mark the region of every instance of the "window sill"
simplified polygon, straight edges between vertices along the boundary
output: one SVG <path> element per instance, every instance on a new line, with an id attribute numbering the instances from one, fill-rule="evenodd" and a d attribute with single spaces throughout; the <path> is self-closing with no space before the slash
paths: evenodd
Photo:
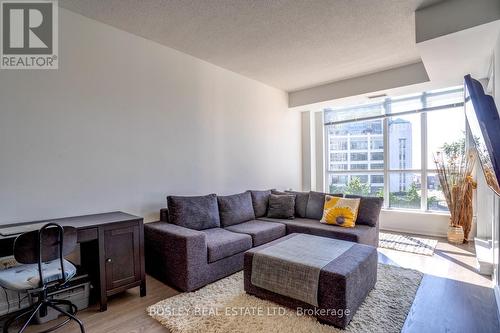
<path id="1" fill-rule="evenodd" d="M 382 211 L 384 212 L 403 213 L 415 214 L 426 215 L 431 215 L 446 216 L 450 217 L 450 213 L 448 212 L 431 211 L 427 210 L 428 211 L 417 210 L 405 209 L 387 208 L 383 208 Z"/>

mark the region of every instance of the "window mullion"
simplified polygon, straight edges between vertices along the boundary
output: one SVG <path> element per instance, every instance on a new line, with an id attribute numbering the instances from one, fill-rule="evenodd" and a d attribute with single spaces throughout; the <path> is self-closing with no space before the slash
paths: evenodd
<path id="1" fill-rule="evenodd" d="M 385 209 L 389 207 L 390 194 L 389 183 L 390 185 L 389 176 L 389 171 L 388 173 L 389 167 L 389 128 L 388 126 L 389 120 L 386 116 L 383 121 L 383 130 L 384 152 L 383 150 L 384 158 L 384 203 L 383 205 Z M 386 113 L 388 113 L 387 108 L 386 109 Z"/>
<path id="2" fill-rule="evenodd" d="M 330 193 L 330 184 L 329 179 L 330 161 L 331 163 L 330 156 L 330 133 L 328 130 L 328 126 L 324 126 L 324 152 L 325 156 L 324 161 L 324 181 L 325 187 L 324 192 L 329 193 Z M 325 113 L 323 109 L 322 113 L 323 115 L 323 119 L 325 119 Z"/>
<path id="3" fill-rule="evenodd" d="M 426 212 L 427 208 L 427 187 L 428 189 L 427 182 L 427 163 L 428 165 L 427 156 L 428 156 L 427 152 L 428 148 L 427 141 L 427 113 L 421 113 L 421 210 Z M 425 91 L 422 95 L 422 106 L 425 108 L 427 105 L 427 97 Z"/>

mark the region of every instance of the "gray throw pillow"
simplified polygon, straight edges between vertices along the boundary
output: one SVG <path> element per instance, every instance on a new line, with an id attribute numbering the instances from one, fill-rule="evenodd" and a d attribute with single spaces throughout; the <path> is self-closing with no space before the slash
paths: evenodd
<path id="1" fill-rule="evenodd" d="M 321 220 L 323 213 L 326 193 L 311 191 L 310 190 L 307 204 L 305 217 L 310 219 Z M 343 194 L 327 194 L 329 195 L 339 197 L 343 197 Z"/>
<path id="2" fill-rule="evenodd" d="M 272 194 L 279 195 L 290 195 L 290 193 L 288 193 L 274 189 L 272 189 L 271 192 Z"/>
<path id="3" fill-rule="evenodd" d="M 251 193 L 247 191 L 243 193 L 233 195 L 225 196 L 218 196 L 217 198 L 220 216 L 220 221 L 222 226 L 225 227 L 232 225 L 237 224 L 255 219 L 254 209 L 252 204 L 252 200 Z"/>
<path id="4" fill-rule="evenodd" d="M 269 198 L 269 206 L 268 208 L 267 217 L 271 218 L 286 219 L 293 219 L 295 210 L 295 195 L 281 195 L 271 194 Z"/>
<path id="5" fill-rule="evenodd" d="M 285 192 L 287 193 L 296 195 L 295 196 L 295 215 L 298 217 L 305 218 L 306 216 L 306 210 L 309 197 L 309 193 L 307 192 L 287 191 Z"/>
<path id="6" fill-rule="evenodd" d="M 378 224 L 379 218 L 380 213 L 383 205 L 383 197 L 370 197 L 346 194 L 345 197 L 348 198 L 360 198 L 360 202 L 357 219 L 355 223 L 374 227 Z"/>
<path id="7" fill-rule="evenodd" d="M 250 190 L 255 217 L 259 218 L 260 217 L 266 216 L 268 207 L 269 197 L 271 193 L 271 190 L 265 190 L 261 191 L 255 190 Z"/>
<path id="8" fill-rule="evenodd" d="M 168 218 L 171 223 L 194 230 L 201 230 L 219 227 L 220 225 L 219 213 L 216 194 L 211 194 L 204 196 L 167 196 L 168 212 Z"/>

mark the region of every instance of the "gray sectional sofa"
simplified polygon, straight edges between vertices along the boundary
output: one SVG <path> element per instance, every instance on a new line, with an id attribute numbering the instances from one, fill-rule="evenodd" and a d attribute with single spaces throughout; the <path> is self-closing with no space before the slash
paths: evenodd
<path id="1" fill-rule="evenodd" d="M 161 210 L 161 221 L 145 224 L 146 272 L 159 280 L 183 291 L 191 291 L 243 269 L 243 260 L 245 251 L 293 233 L 303 233 L 355 242 L 374 246 L 378 246 L 378 220 L 383 198 L 362 197 L 355 228 L 346 228 L 320 223 L 326 194 L 317 192 L 270 191 L 251 191 L 229 196 L 218 196 L 214 194 L 196 197 L 186 197 L 170 196 L 166 199 L 169 207 Z M 272 194 L 294 196 L 293 218 L 285 219 L 268 217 L 269 209 L 269 199 Z"/>

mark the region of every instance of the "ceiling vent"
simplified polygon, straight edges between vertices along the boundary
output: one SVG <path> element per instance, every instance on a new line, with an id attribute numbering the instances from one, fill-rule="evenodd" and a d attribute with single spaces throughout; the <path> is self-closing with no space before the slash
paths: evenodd
<path id="1" fill-rule="evenodd" d="M 368 99 L 375 99 L 384 98 L 388 96 L 388 95 L 384 93 L 384 94 L 373 95 L 371 96 L 367 96 Z"/>

